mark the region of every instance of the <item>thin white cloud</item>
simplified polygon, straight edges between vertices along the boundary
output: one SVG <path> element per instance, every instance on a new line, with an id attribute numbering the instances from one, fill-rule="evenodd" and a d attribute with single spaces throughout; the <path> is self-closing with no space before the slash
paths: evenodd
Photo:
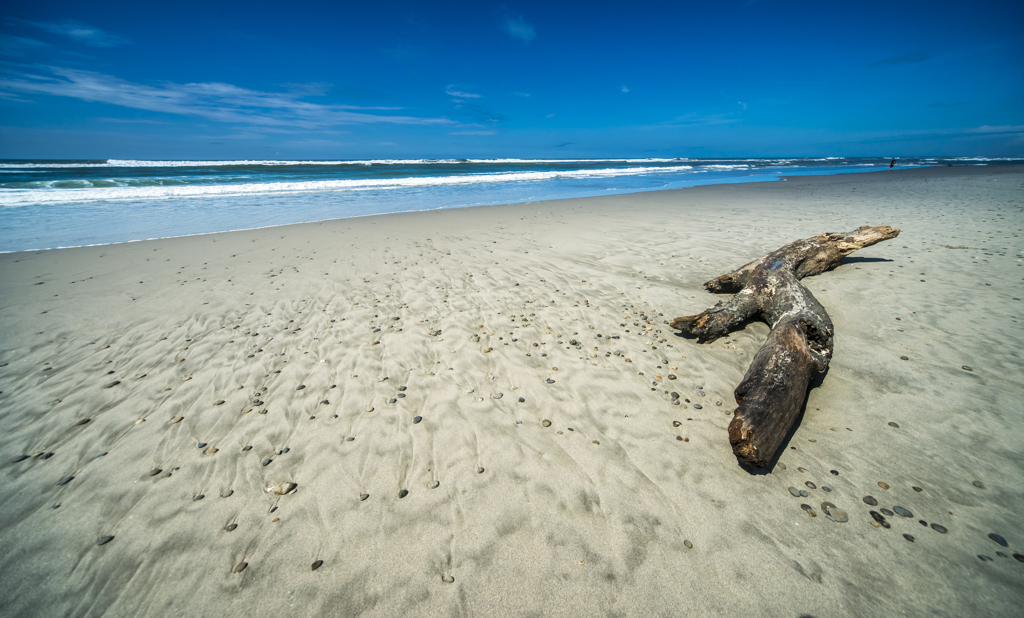
<path id="1" fill-rule="evenodd" d="M 628 87 L 624 85 L 621 88 L 621 92 L 624 93 L 629 93 L 630 91 Z"/>
<path id="2" fill-rule="evenodd" d="M 449 132 L 450 135 L 471 135 L 475 136 L 492 135 L 496 133 L 495 131 L 478 130 L 476 131 L 463 131 Z"/>
<path id="3" fill-rule="evenodd" d="M 394 109 L 330 104 L 317 104 L 300 100 L 306 92 L 268 92 L 252 90 L 224 83 L 193 83 L 187 84 L 165 83 L 157 85 L 138 84 L 96 72 L 48 66 L 49 74 L 9 73 L 0 77 L 0 93 L 29 95 L 34 94 L 61 96 L 143 110 L 203 118 L 219 122 L 254 125 L 269 129 L 320 129 L 331 126 L 351 124 L 457 125 L 449 119 L 376 114 L 366 112 Z"/>
<path id="4" fill-rule="evenodd" d="M 505 18 L 505 31 L 512 37 L 527 43 L 531 42 L 537 35 L 533 26 L 526 22 L 522 16 L 509 16 Z"/>
<path id="5" fill-rule="evenodd" d="M 459 98 L 467 98 L 474 99 L 481 98 L 481 95 L 455 90 L 455 85 L 448 85 L 445 91 L 445 93 L 451 96 Z"/>
<path id="6" fill-rule="evenodd" d="M 57 22 L 35 22 L 24 20 L 17 20 L 18 22 L 38 28 L 50 33 L 68 37 L 78 42 L 95 47 L 109 47 L 131 43 L 128 39 L 114 34 L 108 33 L 96 27 L 91 26 L 72 20 L 68 20 Z"/>

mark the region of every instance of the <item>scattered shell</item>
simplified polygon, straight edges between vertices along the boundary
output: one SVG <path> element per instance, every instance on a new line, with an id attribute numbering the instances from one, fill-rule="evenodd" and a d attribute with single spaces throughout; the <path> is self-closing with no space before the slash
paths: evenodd
<path id="1" fill-rule="evenodd" d="M 285 495 L 290 493 L 294 491 L 297 487 L 297 483 L 291 482 L 286 482 L 278 484 L 274 487 L 273 492 L 278 495 Z"/>
<path id="2" fill-rule="evenodd" d="M 311 570 L 314 571 L 321 567 L 323 564 L 323 560 L 317 560 L 313 562 L 311 566 Z"/>
<path id="3" fill-rule="evenodd" d="M 546 419 L 545 418 L 542 422 L 542 426 L 545 427 L 550 427 L 551 425 L 551 421 Z"/>
<path id="4" fill-rule="evenodd" d="M 232 568 L 232 573 L 240 573 L 246 569 L 249 563 L 243 561 L 235 565 L 233 569 Z"/>
<path id="5" fill-rule="evenodd" d="M 179 415 L 175 417 L 169 421 L 169 424 L 175 424 L 181 422 L 184 418 L 185 417 Z"/>
<path id="6" fill-rule="evenodd" d="M 399 500 L 407 496 L 409 492 L 405 489 L 401 489 L 398 493 Z"/>
<path id="7" fill-rule="evenodd" d="M 693 545 L 689 540 L 684 540 L 683 545 L 688 549 L 692 549 Z"/>
<path id="8" fill-rule="evenodd" d="M 362 493 L 361 495 L 360 493 L 359 499 L 360 501 L 364 501 L 368 499 L 369 498 L 369 494 L 367 493 Z"/>
<path id="9" fill-rule="evenodd" d="M 443 576 L 442 581 L 445 583 L 449 583 L 449 584 L 454 582 L 454 577 L 450 575 L 447 575 Z"/>
<path id="10" fill-rule="evenodd" d="M 151 476 L 155 476 L 161 473 L 162 469 L 158 468 L 154 468 L 148 473 L 150 477 Z"/>
<path id="11" fill-rule="evenodd" d="M 865 503 L 871 506 L 877 506 L 878 503 L 876 499 L 872 496 L 868 495 L 863 498 L 864 503 Z"/>
<path id="12" fill-rule="evenodd" d="M 100 537 L 97 541 L 97 545 L 100 546 L 107 544 L 115 538 L 113 535 L 105 535 L 107 536 Z"/>
<path id="13" fill-rule="evenodd" d="M 439 481 L 435 480 L 433 480 L 429 485 L 430 490 L 431 489 L 435 489 L 440 486 L 439 485 Z"/>
<path id="14" fill-rule="evenodd" d="M 885 490 L 887 490 L 891 487 L 886 483 L 881 481 L 877 482 L 878 486 Z"/>
<path id="15" fill-rule="evenodd" d="M 89 418 L 83 418 L 78 421 L 73 425 L 78 426 L 84 425 L 90 422 L 92 420 Z"/>
<path id="16" fill-rule="evenodd" d="M 840 509 L 830 502 L 824 502 L 820 504 L 823 514 L 824 512 L 825 517 L 837 523 L 845 523 L 849 521 L 848 513 Z"/>
<path id="17" fill-rule="evenodd" d="M 817 516 L 817 515 L 813 508 L 809 505 L 805 504 L 800 504 L 801 508 L 811 517 L 813 518 Z"/>
<path id="18" fill-rule="evenodd" d="M 244 452 L 246 452 L 252 449 L 252 447 L 251 445 L 247 445 L 242 448 L 243 453 Z"/>
<path id="19" fill-rule="evenodd" d="M 225 400 L 219 400 L 213 403 L 214 406 L 219 406 L 225 403 Z"/>
<path id="20" fill-rule="evenodd" d="M 214 454 L 220 450 L 215 447 L 211 447 L 207 449 L 204 452 L 209 455 Z"/>
<path id="21" fill-rule="evenodd" d="M 813 482 L 809 481 L 805 481 L 805 485 L 809 488 L 811 489 L 815 489 L 817 488 L 815 484 Z"/>
<path id="22" fill-rule="evenodd" d="M 496 399 L 500 399 L 503 397 L 503 393 L 497 393 L 492 395 L 492 398 Z"/>
<path id="23" fill-rule="evenodd" d="M 485 470 L 485 468 L 483 467 L 478 467 L 477 469 L 477 473 L 480 474 L 482 474 Z"/>
<path id="24" fill-rule="evenodd" d="M 72 476 L 67 476 L 58 481 L 57 486 L 61 486 L 66 484 L 73 480 L 76 477 Z"/>

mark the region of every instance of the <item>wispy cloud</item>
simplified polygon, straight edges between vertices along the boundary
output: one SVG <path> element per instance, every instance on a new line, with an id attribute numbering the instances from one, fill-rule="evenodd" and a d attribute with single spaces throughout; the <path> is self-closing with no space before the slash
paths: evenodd
<path id="1" fill-rule="evenodd" d="M 0 53 L 16 56 L 50 47 L 47 43 L 33 39 L 4 34 L 0 34 Z"/>
<path id="2" fill-rule="evenodd" d="M 28 95 L 37 94 L 60 96 L 136 109 L 202 118 L 212 121 L 253 125 L 268 129 L 320 129 L 336 125 L 377 123 L 411 125 L 458 125 L 447 118 L 429 118 L 368 113 L 396 109 L 392 108 L 310 103 L 299 99 L 309 95 L 307 90 L 272 92 L 252 90 L 225 83 L 193 83 L 187 84 L 165 83 L 157 85 L 139 84 L 96 72 L 48 66 L 49 74 L 8 72 L 0 77 L 0 93 Z"/>
<path id="3" fill-rule="evenodd" d="M 58 22 L 36 22 L 24 20 L 15 20 L 20 23 L 38 28 L 50 33 L 68 37 L 83 44 L 95 47 L 110 47 L 131 43 L 128 39 L 121 36 L 106 32 L 96 27 L 91 26 L 72 20 L 66 20 Z"/>
<path id="4" fill-rule="evenodd" d="M 924 52 L 918 52 L 911 54 L 882 60 L 866 65 L 872 68 L 904 64 L 912 64 L 926 61 L 932 58 L 932 56 Z"/>
<path id="5" fill-rule="evenodd" d="M 496 133 L 495 131 L 479 130 L 473 131 L 463 131 L 449 132 L 450 135 L 468 135 L 477 136 L 492 135 Z"/>
<path id="6" fill-rule="evenodd" d="M 527 43 L 531 42 L 537 35 L 533 26 L 526 22 L 522 16 L 515 16 L 507 15 L 504 21 L 504 27 L 507 33 L 512 37 Z"/>
<path id="7" fill-rule="evenodd" d="M 630 90 L 627 86 L 623 85 L 621 88 L 621 92 L 624 93 L 629 93 L 630 91 Z"/>
<path id="8" fill-rule="evenodd" d="M 482 97 L 478 94 L 469 93 L 454 89 L 457 87 L 454 85 L 448 85 L 444 93 L 454 97 L 466 99 L 466 98 L 473 99 L 477 99 Z"/>
<path id="9" fill-rule="evenodd" d="M 692 113 L 688 113 L 657 125 L 655 126 L 674 125 L 715 125 L 730 124 L 742 121 L 741 119 L 724 114 L 713 114 L 707 115 Z"/>

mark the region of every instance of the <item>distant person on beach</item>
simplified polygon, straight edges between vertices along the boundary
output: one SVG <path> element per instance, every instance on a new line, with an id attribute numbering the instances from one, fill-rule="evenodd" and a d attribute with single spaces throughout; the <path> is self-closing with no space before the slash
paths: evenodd
<path id="1" fill-rule="evenodd" d="M 892 159 L 890 163 L 889 170 L 891 172 L 893 168 L 895 163 L 895 159 Z"/>

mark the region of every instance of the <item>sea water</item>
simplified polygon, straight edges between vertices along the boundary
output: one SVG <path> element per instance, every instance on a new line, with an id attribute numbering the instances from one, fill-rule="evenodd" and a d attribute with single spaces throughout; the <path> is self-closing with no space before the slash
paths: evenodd
<path id="1" fill-rule="evenodd" d="M 490 205 L 668 189 L 718 183 L 772 180 L 785 175 L 827 174 L 888 169 L 889 159 L 828 157 L 824 158 L 724 159 L 655 158 L 647 159 L 455 159 L 303 161 L 244 160 L 232 161 L 44 161 L 14 160 L 0 161 L 0 252 L 81 246 L 264 227 L 275 225 L 398 212 Z M 972 157 L 938 158 L 899 159 L 898 167 L 1024 162 L 1017 160 Z"/>

